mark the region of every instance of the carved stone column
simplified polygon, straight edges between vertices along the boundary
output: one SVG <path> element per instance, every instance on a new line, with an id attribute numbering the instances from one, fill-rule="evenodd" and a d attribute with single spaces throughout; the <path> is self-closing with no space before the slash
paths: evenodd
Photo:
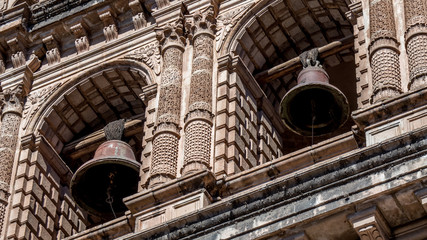
<path id="1" fill-rule="evenodd" d="M 157 38 L 160 43 L 163 60 L 163 65 L 160 84 L 159 101 L 157 112 L 157 117 L 155 131 L 153 138 L 153 154 L 151 163 L 150 178 L 150 187 L 163 183 L 176 177 L 177 165 L 179 134 L 180 109 L 181 103 L 181 94 L 182 74 L 183 54 L 186 40 L 183 34 L 183 29 L 182 18 L 175 22 L 167 24 L 166 26 L 160 29 L 156 29 Z"/>
<path id="2" fill-rule="evenodd" d="M 194 53 L 193 57 L 191 82 L 190 86 L 189 109 L 185 119 L 185 138 L 183 174 L 193 171 L 198 170 L 206 169 L 210 167 L 211 144 L 212 120 L 213 116 L 212 111 L 212 82 L 213 60 L 214 43 L 216 23 L 214 6 L 210 6 L 205 11 L 195 13 L 193 17 L 188 17 L 186 25 L 194 46 Z"/>
<path id="3" fill-rule="evenodd" d="M 424 0 L 412 0 L 410 1 L 404 1 L 405 6 L 406 26 L 405 39 L 406 37 L 406 46 L 409 62 L 410 76 L 409 89 L 411 90 L 419 88 L 427 85 L 427 2 Z"/>
<path id="4" fill-rule="evenodd" d="M 2 125 L 0 131 L 0 229 L 3 225 L 6 208 L 8 204 L 9 190 L 9 186 L 12 174 L 13 161 L 15 155 L 17 142 L 18 138 L 19 128 L 21 122 L 23 107 L 23 92 L 22 85 L 18 85 L 15 89 L 8 89 L 3 91 L 2 96 L 3 107 L 2 108 Z"/>
<path id="5" fill-rule="evenodd" d="M 371 68 L 372 68 L 373 88 L 373 92 L 372 99 L 374 103 L 385 99 L 393 97 L 401 93 L 401 88 L 399 56 L 398 43 L 396 36 L 396 32 L 392 0 L 370 0 L 370 23 L 371 43 L 369 47 Z"/>

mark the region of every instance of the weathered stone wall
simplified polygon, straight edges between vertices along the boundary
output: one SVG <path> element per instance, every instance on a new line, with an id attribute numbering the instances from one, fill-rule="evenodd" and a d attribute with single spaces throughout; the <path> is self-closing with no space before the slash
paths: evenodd
<path id="1" fill-rule="evenodd" d="M 28 148 L 24 148 L 21 152 L 14 184 L 10 211 L 9 224 L 6 234 L 7 239 L 61 239 L 86 229 L 87 221 L 87 215 L 77 207 L 64 181 L 67 176 L 60 176 L 50 164 L 53 161 L 60 161 L 52 151 L 50 155 L 45 156 L 38 151 L 33 151 Z"/>

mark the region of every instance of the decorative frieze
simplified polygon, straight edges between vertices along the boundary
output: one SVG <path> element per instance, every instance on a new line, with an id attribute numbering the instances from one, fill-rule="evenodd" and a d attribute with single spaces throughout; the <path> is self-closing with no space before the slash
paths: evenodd
<path id="1" fill-rule="evenodd" d="M 369 47 L 371 68 L 372 68 L 372 80 L 373 90 L 372 101 L 377 102 L 389 98 L 394 97 L 401 93 L 401 88 L 399 54 L 398 46 L 399 44 L 396 37 L 396 32 L 392 0 L 372 0 L 370 3 L 370 23 L 371 43 Z"/>
<path id="2" fill-rule="evenodd" d="M 129 5 L 131 9 L 133 15 L 132 19 L 134 26 L 135 29 L 137 30 L 142 28 L 146 26 L 147 25 L 147 21 L 145 16 L 143 8 L 140 1 L 138 0 L 130 0 L 129 3 Z"/>
<path id="3" fill-rule="evenodd" d="M 83 21 L 81 21 L 75 24 L 70 27 L 71 32 L 73 33 L 76 39 L 75 42 L 75 44 L 77 51 L 78 54 L 85 52 L 89 50 L 89 42 L 88 35 L 85 28 Z"/>
<path id="4" fill-rule="evenodd" d="M 115 24 L 114 13 L 110 10 L 112 9 L 107 8 L 107 9 L 100 11 L 98 11 L 99 16 L 102 21 L 104 25 L 103 32 L 107 43 L 108 42 L 114 40 L 118 38 L 118 29 L 116 23 Z"/>
<path id="5" fill-rule="evenodd" d="M 42 40 L 45 45 L 47 50 L 46 54 L 47 62 L 48 60 L 48 65 L 52 65 L 56 63 L 59 63 L 61 59 L 59 50 L 58 43 L 54 37 L 53 35 L 50 35 L 46 37 L 42 39 Z"/>
<path id="6" fill-rule="evenodd" d="M 186 26 L 189 37 L 193 44 L 193 55 L 192 72 L 190 88 L 189 109 L 185 119 L 185 137 L 184 160 L 184 165 L 183 174 L 190 172 L 210 168 L 211 143 L 212 121 L 213 116 L 212 111 L 212 77 L 213 63 L 214 43 L 216 24 L 216 12 L 214 6 L 210 5 L 206 10 L 197 12 L 192 16 L 186 16 Z"/>
<path id="7" fill-rule="evenodd" d="M 179 119 L 181 108 L 181 93 L 182 75 L 183 53 L 186 40 L 184 36 L 183 19 L 180 17 L 177 21 L 168 24 L 162 28 L 156 29 L 156 35 L 161 47 L 161 53 L 163 57 L 163 70 L 161 74 L 161 78 L 159 94 L 159 99 L 157 111 L 157 117 L 155 131 L 153 138 L 153 154 L 151 164 L 149 185 L 152 186 L 163 183 L 176 177 L 178 152 L 179 130 Z"/>
<path id="8" fill-rule="evenodd" d="M 409 89 L 411 90 L 423 87 L 427 85 L 427 2 L 424 0 L 414 0 L 410 1 L 405 1 L 406 30 L 405 34 L 406 44 L 406 48 L 408 56 L 410 75 Z"/>

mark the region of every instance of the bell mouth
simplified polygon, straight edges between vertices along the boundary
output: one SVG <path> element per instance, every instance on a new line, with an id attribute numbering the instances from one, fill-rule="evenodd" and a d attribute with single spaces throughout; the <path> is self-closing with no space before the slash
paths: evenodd
<path id="1" fill-rule="evenodd" d="M 339 128 L 345 123 L 349 116 L 349 105 L 346 97 L 339 89 L 328 83 L 320 82 L 308 82 L 306 83 L 302 83 L 291 89 L 284 97 L 281 102 L 280 115 L 284 124 L 292 131 L 303 136 L 320 136 L 331 132 Z"/>
<path id="2" fill-rule="evenodd" d="M 123 142 L 116 140 L 110 140 L 100 145 L 95 154 L 95 158 L 87 162 L 77 169 L 72 178 L 70 185 L 71 193 L 77 205 L 91 214 L 106 220 L 110 220 L 117 216 L 123 215 L 127 209 L 122 200 L 122 199 L 131 195 L 137 192 L 139 177 L 139 171 L 141 164 L 136 161 L 134 156 L 129 157 L 129 153 L 123 157 L 123 153 L 115 156 L 113 155 L 108 156 L 101 154 L 97 155 L 98 151 L 113 141 L 119 142 L 118 145 L 126 144 L 128 147 L 127 151 L 132 151 L 130 146 Z M 105 200 L 109 197 L 107 193 L 108 191 L 113 200 L 111 204 Z M 110 145 L 110 150 L 115 148 Z"/>

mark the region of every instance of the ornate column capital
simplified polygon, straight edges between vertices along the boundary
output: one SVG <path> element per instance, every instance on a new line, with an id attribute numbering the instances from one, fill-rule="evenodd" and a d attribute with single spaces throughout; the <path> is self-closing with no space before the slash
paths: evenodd
<path id="1" fill-rule="evenodd" d="M 165 27 L 157 28 L 155 29 L 156 33 L 156 37 L 160 44 L 160 45 L 162 56 L 165 51 L 168 48 L 173 46 L 179 48 L 183 51 L 185 46 L 186 40 L 184 33 L 183 17 L 181 16 L 174 22 L 169 23 L 164 26 Z"/>
<path id="2" fill-rule="evenodd" d="M 359 236 L 361 240 L 388 240 L 391 236 L 391 232 L 386 221 L 382 215 L 375 206 L 374 207 L 358 212 L 352 215 L 348 218 L 353 227 L 356 231 Z"/>
<path id="3" fill-rule="evenodd" d="M 216 28 L 216 17 L 218 13 L 216 8 L 212 4 L 204 10 L 195 12 L 193 15 L 189 15 L 185 16 L 185 26 L 188 33 L 188 38 L 191 40 L 195 38 L 199 34 L 207 34 L 213 37 L 215 36 Z"/>
<path id="4" fill-rule="evenodd" d="M 23 84 L 21 83 L 11 89 L 6 89 L 1 92 L 0 93 L 0 98 L 2 109 L 2 116 L 6 113 L 14 113 L 20 116 L 22 115 L 23 107 L 23 103 L 25 95 L 25 90 L 24 92 Z"/>

